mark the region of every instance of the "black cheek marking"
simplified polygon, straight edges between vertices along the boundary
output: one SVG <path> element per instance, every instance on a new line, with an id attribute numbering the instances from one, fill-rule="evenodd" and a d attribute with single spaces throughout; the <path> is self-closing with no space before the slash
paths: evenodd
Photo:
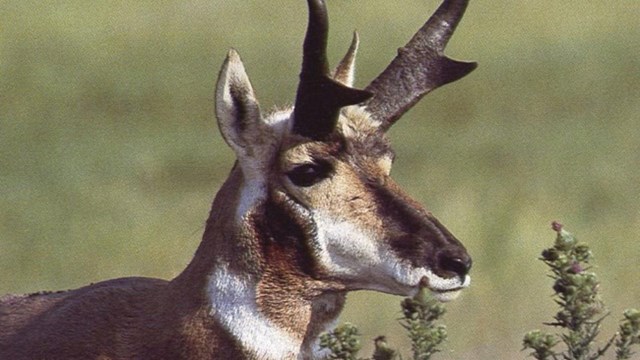
<path id="1" fill-rule="evenodd" d="M 292 216 L 293 210 L 288 209 L 286 202 L 277 202 L 277 200 L 269 199 L 263 206 L 263 211 L 254 217 L 253 221 L 258 234 L 258 240 L 263 250 L 268 253 L 271 248 L 275 252 L 286 255 L 288 263 L 286 266 L 294 267 L 295 270 L 312 277 L 318 272 L 318 267 L 317 262 L 314 256 L 315 251 L 312 247 L 313 239 L 316 235 L 315 227 L 307 221 Z"/>

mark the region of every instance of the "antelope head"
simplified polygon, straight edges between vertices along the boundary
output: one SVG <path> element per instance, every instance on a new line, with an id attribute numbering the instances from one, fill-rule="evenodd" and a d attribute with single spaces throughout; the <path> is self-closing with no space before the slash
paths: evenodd
<path id="1" fill-rule="evenodd" d="M 294 109 L 263 116 L 243 64 L 235 50 L 230 52 L 220 73 L 216 96 L 217 116 L 221 133 L 236 154 L 242 184 L 234 219 L 237 225 L 258 236 L 262 245 L 252 244 L 249 248 L 290 248 L 279 262 L 266 262 L 264 266 L 276 265 L 278 272 L 293 274 L 335 290 L 351 290 L 366 289 L 401 295 L 413 294 L 422 279 L 437 298 L 444 301 L 454 298 L 470 281 L 471 259 L 464 247 L 433 215 L 405 193 L 390 176 L 394 155 L 385 132 L 424 95 L 437 87 L 463 77 L 475 68 L 477 64 L 454 61 L 444 56 L 442 52 L 467 6 L 466 0 L 445 0 L 436 12 L 383 72 L 364 90 L 352 88 L 358 39 L 356 34 L 346 55 L 334 71 L 330 72 L 326 55 L 328 19 L 324 0 L 308 0 L 309 22 L 304 44 L 302 68 Z"/>

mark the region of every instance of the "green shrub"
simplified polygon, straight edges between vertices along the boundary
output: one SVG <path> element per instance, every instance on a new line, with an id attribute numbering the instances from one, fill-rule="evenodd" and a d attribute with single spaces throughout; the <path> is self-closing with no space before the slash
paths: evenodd
<path id="1" fill-rule="evenodd" d="M 554 299 L 561 308 L 554 317 L 554 321 L 546 325 L 562 329 L 562 334 L 551 334 L 536 330 L 526 333 L 523 342 L 524 349 L 534 350 L 531 354 L 536 359 L 592 360 L 601 358 L 615 342 L 617 359 L 631 359 L 631 346 L 640 343 L 640 312 L 634 309 L 626 310 L 620 325 L 620 330 L 615 334 L 602 346 L 596 347 L 596 339 L 600 331 L 601 323 L 608 314 L 605 306 L 599 295 L 599 282 L 595 273 L 591 271 L 590 263 L 593 256 L 588 246 L 580 242 L 559 223 L 555 222 L 551 226 L 557 234 L 553 247 L 544 250 L 540 258 L 551 270 L 550 276 L 553 280 Z M 561 352 L 556 352 L 556 345 L 561 343 L 565 344 Z"/>
<path id="2" fill-rule="evenodd" d="M 425 283 L 421 283 L 419 292 L 412 298 L 406 298 L 401 304 L 404 316 L 400 321 L 401 325 L 407 330 L 412 346 L 413 358 L 416 360 L 427 360 L 434 354 L 440 351 L 439 346 L 446 340 L 447 336 L 446 327 L 435 322 L 444 315 L 445 309 L 443 305 L 431 297 Z"/>
<path id="3" fill-rule="evenodd" d="M 425 283 L 421 283 L 418 293 L 413 297 L 404 299 L 401 303 L 403 317 L 398 321 L 406 330 L 411 341 L 414 360 L 428 360 L 434 354 L 440 351 L 440 346 L 447 338 L 446 326 L 436 323 L 446 313 L 443 305 L 432 297 Z M 357 357 L 361 345 L 358 338 L 359 332 L 355 326 L 348 322 L 334 330 L 321 336 L 320 346 L 331 351 L 328 359 L 337 360 L 365 360 Z M 379 336 L 374 340 L 375 350 L 371 360 L 402 360 L 401 354 L 389 347 L 384 336 Z"/>

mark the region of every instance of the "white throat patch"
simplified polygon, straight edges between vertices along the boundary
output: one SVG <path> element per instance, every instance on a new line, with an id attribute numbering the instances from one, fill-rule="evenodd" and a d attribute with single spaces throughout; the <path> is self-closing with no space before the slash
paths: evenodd
<path id="1" fill-rule="evenodd" d="M 254 354 L 257 359 L 271 360 L 298 359 L 303 339 L 297 339 L 272 323 L 259 312 L 255 300 L 255 284 L 246 277 L 234 273 L 224 266 L 218 266 L 209 277 L 207 292 L 211 306 L 211 315 L 241 344 L 242 348 L 248 350 Z"/>

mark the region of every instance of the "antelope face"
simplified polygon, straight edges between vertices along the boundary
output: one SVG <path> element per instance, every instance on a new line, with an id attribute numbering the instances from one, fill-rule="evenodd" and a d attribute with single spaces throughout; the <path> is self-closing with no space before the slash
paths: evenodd
<path id="1" fill-rule="evenodd" d="M 305 139 L 298 136 L 289 136 L 284 147 L 278 155 L 273 173 L 280 177 L 273 180 L 274 190 L 287 206 L 287 211 L 297 216 L 297 221 L 305 224 L 304 228 L 311 230 L 306 236 L 307 247 L 313 251 L 315 261 L 319 266 L 315 276 L 341 281 L 349 290 L 362 289 L 376 290 L 401 295 L 410 295 L 416 288 L 423 277 L 427 280 L 430 288 L 441 301 L 454 298 L 462 288 L 469 285 L 468 271 L 472 262 L 461 243 L 454 237 L 428 212 L 401 190 L 389 175 L 394 156 L 386 137 L 363 109 L 347 108 L 339 119 L 335 131 L 323 141 Z"/>
<path id="2" fill-rule="evenodd" d="M 426 25 L 425 41 L 416 36 L 385 71 L 365 91 L 352 88 L 355 55 L 358 43 L 357 36 L 347 54 L 333 73 L 329 74 L 326 57 L 327 23 L 326 9 L 323 0 L 308 0 L 310 15 L 304 50 L 303 64 L 294 108 L 263 117 L 241 60 L 234 50 L 230 52 L 220 74 L 216 96 L 216 108 L 219 125 L 224 138 L 235 152 L 242 175 L 235 217 L 238 226 L 246 226 L 258 243 L 251 246 L 268 258 L 260 266 L 273 268 L 270 272 L 276 277 L 290 276 L 310 279 L 335 290 L 367 289 L 409 296 L 424 282 L 441 301 L 453 299 L 470 281 L 471 259 L 462 244 L 422 206 L 407 195 L 389 176 L 394 156 L 385 132 L 422 95 L 434 88 L 466 75 L 476 65 L 450 60 L 442 55 L 442 50 L 464 10 L 465 2 L 445 1 L 434 17 Z M 428 84 L 422 84 L 420 69 L 426 63 L 406 64 L 402 56 L 413 51 L 427 53 L 430 63 Z"/>
<path id="3" fill-rule="evenodd" d="M 412 294 L 424 277 L 434 294 L 442 301 L 454 298 L 458 291 L 468 285 L 471 260 L 461 243 L 428 212 L 400 189 L 390 176 L 394 155 L 380 124 L 362 108 L 353 106 L 343 108 L 334 128 L 320 138 L 310 138 L 293 131 L 296 120 L 291 112 L 275 113 L 263 119 L 238 55 L 231 52 L 222 72 L 218 90 L 218 117 L 223 135 L 235 151 L 244 178 L 237 213 L 237 222 L 252 222 L 251 226 L 275 242 L 284 242 L 283 251 L 299 252 L 287 258 L 299 263 L 296 270 L 314 279 L 333 283 L 345 290 L 368 289 L 402 295 Z"/>

